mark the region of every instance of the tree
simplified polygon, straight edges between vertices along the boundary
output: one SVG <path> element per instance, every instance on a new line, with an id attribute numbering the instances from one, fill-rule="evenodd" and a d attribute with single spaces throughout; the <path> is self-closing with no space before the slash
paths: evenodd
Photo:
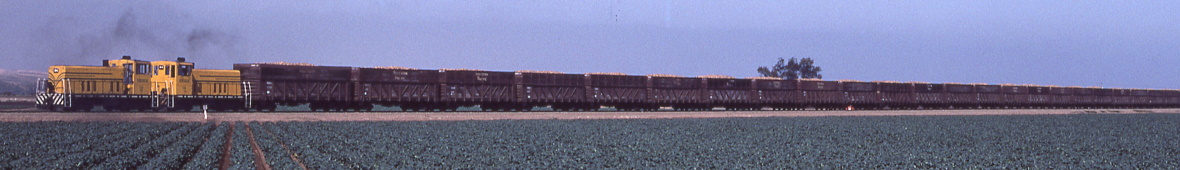
<path id="1" fill-rule="evenodd" d="M 759 67 L 757 70 L 760 75 L 767 77 L 779 77 L 785 79 L 792 80 L 800 78 L 823 78 L 818 72 L 823 71 L 818 67 L 814 66 L 814 61 L 809 58 L 803 58 L 801 61 L 795 58 L 791 58 L 788 60 L 784 60 L 783 58 L 779 58 L 778 62 L 774 66 L 766 67 Z"/>
<path id="2" fill-rule="evenodd" d="M 803 78 L 809 78 L 822 79 L 822 75 L 818 72 L 822 71 L 821 67 L 815 66 L 814 65 L 814 61 L 810 58 L 805 58 L 801 59 L 800 64 L 799 75 Z"/>

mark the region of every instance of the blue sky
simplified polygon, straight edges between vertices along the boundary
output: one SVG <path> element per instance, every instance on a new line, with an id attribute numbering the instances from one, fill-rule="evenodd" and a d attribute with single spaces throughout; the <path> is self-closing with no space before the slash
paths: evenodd
<path id="1" fill-rule="evenodd" d="M 743 77 L 757 76 L 754 68 L 773 64 L 777 57 L 812 57 L 828 79 L 883 80 L 937 82 L 1039 84 L 1139 88 L 1179 88 L 1180 58 L 1180 2 L 1170 1 L 737 1 L 436 1 L 425 2 L 379 1 L 236 1 L 152 2 L 54 1 L 0 1 L 0 55 L 15 62 L 0 62 L 0 69 L 42 70 L 50 65 L 97 65 L 101 59 L 113 59 L 126 54 L 149 60 L 169 60 L 182 55 L 203 68 L 228 69 L 232 63 L 285 61 L 348 66 L 399 66 L 419 68 L 470 68 L 490 70 L 549 70 L 575 73 L 592 72 L 621 72 L 640 75 L 661 73 L 691 76 L 715 74 Z"/>

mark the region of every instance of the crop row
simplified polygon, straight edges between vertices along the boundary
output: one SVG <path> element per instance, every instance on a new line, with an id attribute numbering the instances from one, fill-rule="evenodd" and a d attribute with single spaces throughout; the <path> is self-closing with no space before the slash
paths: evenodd
<path id="1" fill-rule="evenodd" d="M 229 123 L 141 123 L 119 122 L 33 122 L 29 123 L 0 123 L 0 149 L 0 169 L 215 169 L 220 168 L 226 154 L 224 147 L 231 128 Z M 238 146 L 231 154 L 235 162 L 226 162 L 234 168 L 253 169 L 253 157 L 247 137 L 244 130 L 232 135 L 239 136 L 233 145 Z M 239 129 L 245 129 L 244 123 L 237 123 Z"/>

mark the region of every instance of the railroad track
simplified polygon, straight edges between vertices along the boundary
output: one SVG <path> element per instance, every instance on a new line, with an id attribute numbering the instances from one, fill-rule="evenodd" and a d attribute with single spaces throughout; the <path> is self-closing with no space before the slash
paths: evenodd
<path id="1" fill-rule="evenodd" d="M 1180 109 L 1019 109 L 1014 110 L 885 110 L 863 111 L 708 111 L 686 112 L 669 111 L 653 112 L 559 112 L 555 111 L 537 112 L 217 112 L 208 114 L 209 118 L 205 119 L 200 112 L 173 112 L 169 113 L 159 112 L 12 112 L 0 113 L 0 122 L 63 121 L 108 121 L 167 122 L 252 121 L 268 122 L 273 121 L 453 121 L 476 120 L 527 120 L 568 119 L 666 119 L 691 118 L 773 117 L 809 117 L 832 116 L 940 116 L 963 115 L 1056 115 L 1079 114 L 1141 114 L 1164 113 L 1180 113 Z"/>

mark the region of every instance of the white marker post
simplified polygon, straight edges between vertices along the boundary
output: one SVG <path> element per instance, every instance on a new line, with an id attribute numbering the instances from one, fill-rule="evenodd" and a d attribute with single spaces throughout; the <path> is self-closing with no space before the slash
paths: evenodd
<path id="1" fill-rule="evenodd" d="M 202 108 L 205 121 L 206 120 L 208 119 L 207 111 L 208 107 L 207 105 L 202 105 Z"/>

